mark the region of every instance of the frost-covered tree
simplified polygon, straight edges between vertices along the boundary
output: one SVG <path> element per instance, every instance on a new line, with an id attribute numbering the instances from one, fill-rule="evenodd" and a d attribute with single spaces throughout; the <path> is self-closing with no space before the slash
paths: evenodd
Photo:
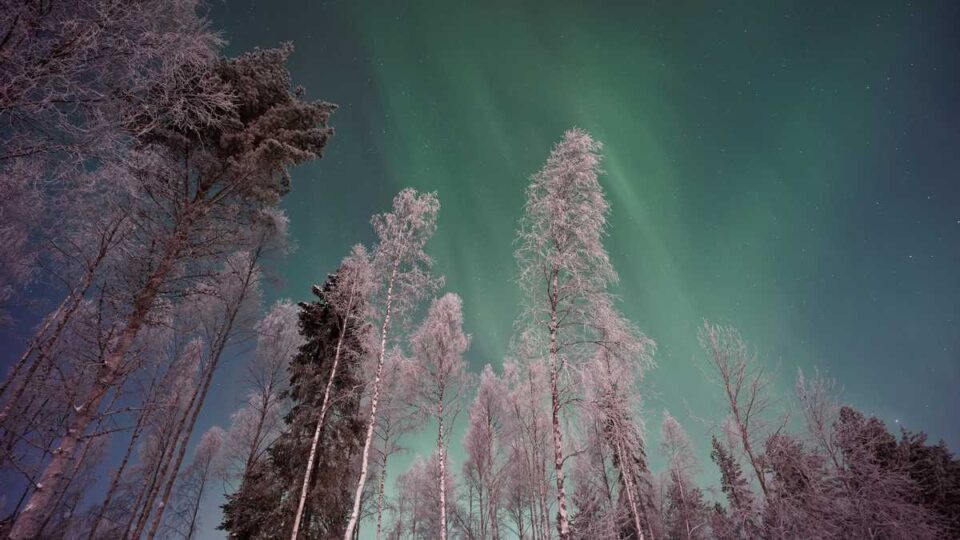
<path id="1" fill-rule="evenodd" d="M 670 538 L 691 540 L 706 537 L 707 514 L 701 491 L 694 482 L 694 477 L 698 472 L 698 464 L 688 436 L 677 420 L 665 409 L 661 429 L 661 451 L 667 463 L 667 502 L 665 510 L 664 525 Z"/>
<path id="2" fill-rule="evenodd" d="M 603 339 L 597 318 L 599 308 L 610 304 L 608 288 L 617 278 L 602 242 L 607 226 L 608 204 L 599 182 L 601 145 L 583 130 L 571 129 L 554 147 L 543 169 L 532 177 L 519 229 L 516 256 L 520 267 L 519 282 L 524 294 L 521 343 L 524 358 L 544 358 L 548 367 L 553 456 L 552 468 L 556 486 L 557 510 L 557 529 L 561 540 L 567 540 L 571 533 L 564 470 L 567 453 L 564 447 L 561 414 L 577 392 L 580 371 Z"/>
<path id="3" fill-rule="evenodd" d="M 401 499 L 398 504 L 394 523 L 387 537 L 393 539 L 405 539 L 422 540 L 437 539 L 441 521 L 439 497 L 439 490 L 437 484 L 439 472 L 439 460 L 437 454 L 433 453 L 427 458 L 422 457 L 415 461 L 408 470 L 399 476 L 397 483 Z M 448 473 L 443 478 L 446 493 L 455 493 L 454 477 Z"/>
<path id="4" fill-rule="evenodd" d="M 160 476 L 166 479 L 157 493 L 159 497 L 154 516 L 147 533 L 149 539 L 156 535 L 185 456 L 187 447 L 226 348 L 241 329 L 253 327 L 260 304 L 260 288 L 261 272 L 259 263 L 264 251 L 256 249 L 252 252 L 239 252 L 230 257 L 216 276 L 201 283 L 190 292 L 190 305 L 195 312 L 192 318 L 202 326 L 205 341 L 210 344 L 203 359 L 204 363 L 197 386 L 191 394 L 186 413 L 179 418 L 174 438 L 175 448 Z M 277 230 L 271 226 L 264 234 L 262 243 Z M 148 506 L 143 514 L 145 518 L 154 510 Z M 143 529 L 144 521 L 137 529 Z"/>
<path id="5" fill-rule="evenodd" d="M 204 433 L 194 451 L 193 459 L 178 480 L 177 491 L 173 509 L 168 515 L 164 528 L 165 536 L 179 537 L 188 540 L 195 538 L 200 522 L 200 507 L 204 497 L 208 492 L 211 484 L 220 474 L 223 443 L 226 435 L 221 428 L 214 426 Z"/>
<path id="6" fill-rule="evenodd" d="M 411 346 L 414 356 L 414 364 L 421 376 L 418 384 L 422 406 L 430 409 L 437 422 L 437 458 L 438 468 L 437 477 L 439 513 L 439 529 L 436 535 L 442 540 L 446 540 L 448 531 L 447 520 L 447 496 L 445 480 L 447 475 L 446 432 L 457 412 L 467 378 L 463 355 L 469 346 L 470 337 L 463 332 L 462 300 L 456 294 L 449 293 L 433 301 L 425 319 L 411 336 Z"/>
<path id="7" fill-rule="evenodd" d="M 547 369 L 543 362 L 533 361 L 522 365 L 509 361 L 504 364 L 503 382 L 507 392 L 506 397 L 508 413 L 505 417 L 504 444 L 509 450 L 504 474 L 507 480 L 503 488 L 505 508 L 511 519 L 514 531 L 519 535 L 526 529 L 536 538 L 550 536 L 550 497 L 552 493 L 549 480 L 549 465 L 552 445 L 550 441 L 550 418 L 547 407 L 543 406 L 549 394 Z"/>
<path id="8" fill-rule="evenodd" d="M 405 189 L 394 198 L 392 211 L 374 217 L 372 222 L 379 241 L 372 257 L 375 280 L 381 293 L 378 307 L 379 341 L 376 347 L 376 364 L 369 378 L 370 390 L 369 411 L 366 422 L 366 433 L 351 515 L 344 534 L 344 540 L 350 540 L 360 517 L 360 509 L 369 468 L 370 453 L 377 419 L 384 364 L 394 319 L 401 319 L 415 309 L 422 298 L 429 295 L 440 283 L 429 274 L 433 260 L 422 250 L 435 229 L 439 203 L 434 193 L 418 194 L 414 189 Z"/>
<path id="9" fill-rule="evenodd" d="M 387 504 L 385 491 L 390 460 L 393 456 L 407 450 L 403 443 L 404 437 L 420 428 L 428 417 L 430 410 L 421 406 L 418 396 L 418 388 L 422 384 L 421 375 L 415 360 L 404 358 L 401 351 L 395 348 L 388 353 L 385 359 L 383 382 L 378 410 L 378 418 L 374 433 L 374 442 L 371 452 L 377 478 L 375 511 L 376 517 L 376 536 L 380 538 L 383 528 L 383 519 Z"/>
<path id="10" fill-rule="evenodd" d="M 0 241 L 5 248 L 0 255 L 0 320 L 6 305 L 29 279 L 39 279 L 55 295 L 62 289 L 59 283 L 47 281 L 52 277 L 75 279 L 58 264 L 64 262 L 62 250 L 74 244 L 66 241 L 78 221 L 95 218 L 86 208 L 110 209 L 109 187 L 122 186 L 107 169 L 122 159 L 143 132 L 134 119 L 148 111 L 167 110 L 184 124 L 207 113 L 209 121 L 219 121 L 217 112 L 229 108 L 231 93 L 216 91 L 197 91 L 187 94 L 175 90 L 214 60 L 221 41 L 201 14 L 201 3 L 193 0 L 163 0 L 159 2 L 89 0 L 44 4 L 4 0 L 0 4 L 0 120 L 4 128 L 0 136 Z M 76 283 L 65 284 L 66 305 L 72 303 L 83 280 L 78 277 Z M 90 184 L 90 177 L 98 178 L 97 184 Z"/>
<path id="11" fill-rule="evenodd" d="M 469 528 L 480 538 L 499 539 L 503 490 L 506 479 L 504 472 L 507 465 L 507 450 L 504 439 L 505 418 L 508 412 L 507 394 L 508 390 L 489 364 L 486 364 L 480 376 L 476 395 L 469 409 L 468 423 L 463 442 L 466 457 L 463 467 L 463 473 L 468 500 Z M 476 511 L 474 516 L 472 499 L 474 492 L 477 497 Z"/>
<path id="12" fill-rule="evenodd" d="M 628 518 L 621 528 L 624 535 L 634 535 L 638 538 L 660 537 L 659 517 L 656 511 L 641 424 L 638 418 L 640 404 L 639 387 L 644 373 L 651 364 L 655 343 L 632 326 L 614 307 L 609 298 L 597 300 L 592 323 L 596 330 L 596 350 L 590 362 L 583 365 L 581 374 L 584 390 L 584 422 L 593 436 L 591 440 L 594 445 L 600 444 L 608 446 L 611 465 L 616 473 L 618 514 Z M 597 466 L 605 467 L 604 450 L 593 449 L 594 457 L 601 457 Z"/>
<path id="13" fill-rule="evenodd" d="M 730 427 L 742 452 L 753 472 L 764 497 L 768 496 L 768 490 L 762 456 L 757 447 L 765 438 L 766 428 L 764 417 L 771 405 L 767 390 L 770 382 L 764 366 L 757 362 L 756 355 L 742 338 L 736 328 L 715 325 L 705 322 L 699 334 L 700 343 L 707 354 L 707 361 L 716 378 L 716 382 L 722 389 L 731 422 Z"/>
<path id="14" fill-rule="evenodd" d="M 332 131 L 324 125 L 333 108 L 329 104 L 305 102 L 300 91 L 291 91 L 285 64 L 289 49 L 257 51 L 232 60 L 219 61 L 198 72 L 197 79 L 173 90 L 183 96 L 209 85 L 219 91 L 226 89 L 235 96 L 225 116 L 227 121 L 187 126 L 165 109 L 136 121 L 145 128 L 136 158 L 128 163 L 143 186 L 134 217 L 136 233 L 132 237 L 140 239 L 140 251 L 133 251 L 126 262 L 126 269 L 139 268 L 129 289 L 131 293 L 124 308 L 119 310 L 118 325 L 92 384 L 77 398 L 57 447 L 11 532 L 12 538 L 30 538 L 36 535 L 42 516 L 47 514 L 91 423 L 96 419 L 103 398 L 128 374 L 122 369 L 125 359 L 160 300 L 176 285 L 183 285 L 190 269 L 205 261 L 221 260 L 247 231 L 246 225 L 262 216 L 261 209 L 275 204 L 289 189 L 288 167 L 318 157 Z"/>
<path id="15" fill-rule="evenodd" d="M 273 307 L 256 325 L 257 344 L 255 354 L 247 369 L 248 403 L 231 415 L 231 425 L 224 442 L 225 471 L 229 480 L 245 478 L 255 463 L 263 457 L 267 447 L 277 436 L 282 423 L 283 413 L 281 396 L 286 390 L 288 365 L 303 342 L 298 329 L 298 308 L 292 303 L 285 300 L 276 302 Z"/>

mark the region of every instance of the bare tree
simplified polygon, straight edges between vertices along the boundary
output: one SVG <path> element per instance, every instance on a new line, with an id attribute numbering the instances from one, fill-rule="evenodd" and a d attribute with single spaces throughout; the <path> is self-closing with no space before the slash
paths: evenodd
<path id="1" fill-rule="evenodd" d="M 761 456 L 755 448 L 756 443 L 765 439 L 766 426 L 763 415 L 767 413 L 771 404 L 767 392 L 769 381 L 765 368 L 757 363 L 756 356 L 735 328 L 709 324 L 705 322 L 699 336 L 701 345 L 707 353 L 707 359 L 724 393 L 735 437 L 754 473 L 764 497 L 768 496 L 768 487 Z"/>
<path id="2" fill-rule="evenodd" d="M 439 203 L 434 193 L 418 194 L 413 189 L 404 189 L 394 199 L 392 212 L 376 216 L 372 220 L 379 242 L 372 256 L 374 273 L 382 288 L 379 340 L 376 366 L 371 378 L 370 411 L 367 419 L 366 434 L 352 512 L 345 531 L 344 540 L 351 540 L 360 516 L 360 506 L 369 469 L 369 458 L 377 417 L 383 374 L 384 360 L 390 335 L 392 317 L 399 318 L 413 311 L 423 297 L 430 294 L 439 284 L 429 273 L 432 261 L 422 249 L 434 232 Z"/>

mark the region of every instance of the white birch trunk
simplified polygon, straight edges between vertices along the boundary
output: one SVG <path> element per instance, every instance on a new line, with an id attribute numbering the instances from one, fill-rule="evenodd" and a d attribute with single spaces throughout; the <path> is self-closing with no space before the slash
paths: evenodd
<path id="1" fill-rule="evenodd" d="M 330 394 L 337 372 L 344 335 L 347 327 L 347 321 L 339 335 L 331 371 L 325 390 L 318 421 L 314 432 L 306 470 L 303 481 L 297 510 L 291 535 L 291 540 L 297 540 L 309 489 L 310 478 L 315 464 L 317 449 L 322 428 L 329 405 Z"/>

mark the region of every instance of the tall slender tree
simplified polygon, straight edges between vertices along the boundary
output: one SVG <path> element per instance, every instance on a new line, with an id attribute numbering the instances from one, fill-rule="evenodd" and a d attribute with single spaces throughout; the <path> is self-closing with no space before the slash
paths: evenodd
<path id="1" fill-rule="evenodd" d="M 344 534 L 344 540 L 351 540 L 360 518 L 360 508 L 369 469 L 369 459 L 377 417 L 383 374 L 384 361 L 394 320 L 403 318 L 416 308 L 422 298 L 430 294 L 441 282 L 429 275 L 433 260 L 422 250 L 435 230 L 439 203 L 434 193 L 418 194 L 414 189 L 405 189 L 394 198 L 392 212 L 375 216 L 372 221 L 379 242 L 373 253 L 373 269 L 381 291 L 379 310 L 379 341 L 376 352 L 377 361 L 370 378 L 369 411 L 366 422 L 366 433 L 351 515 Z"/>
<path id="2" fill-rule="evenodd" d="M 422 404 L 432 410 L 438 426 L 437 443 L 437 481 L 439 500 L 439 529 L 436 536 L 442 540 L 446 540 L 448 531 L 447 518 L 446 465 L 446 431 L 457 411 L 466 380 L 465 363 L 462 356 L 469 346 L 470 338 L 463 331 L 462 301 L 456 294 L 448 293 L 433 302 L 423 323 L 411 336 L 411 346 L 418 371 L 423 374 L 420 385 Z"/>
<path id="3" fill-rule="evenodd" d="M 676 419 L 665 409 L 661 429 L 661 450 L 667 462 L 667 500 L 665 520 L 665 527 L 670 538 L 691 540 L 705 537 L 706 529 L 706 511 L 701 492 L 692 479 L 698 471 L 698 465 L 688 435 Z"/>
<path id="4" fill-rule="evenodd" d="M 599 182 L 601 145 L 583 130 L 570 129 L 553 149 L 543 169 L 532 177 L 519 229 L 516 256 L 520 267 L 519 282 L 524 294 L 521 341 L 526 358 L 544 358 L 548 366 L 553 455 L 553 475 L 556 483 L 557 513 L 556 526 L 561 540 L 569 540 L 571 533 L 564 469 L 567 452 L 564 447 L 561 415 L 574 396 L 583 363 L 589 359 L 601 338 L 596 323 L 597 307 L 609 303 L 608 287 L 617 280 L 602 241 L 607 225 L 608 204 Z"/>
<path id="5" fill-rule="evenodd" d="M 475 528 L 471 517 L 471 526 L 476 529 L 475 535 L 483 539 L 489 538 L 500 540 L 500 513 L 502 502 L 507 453 L 504 444 L 504 421 L 507 411 L 507 390 L 501 379 L 493 370 L 490 364 L 486 364 L 480 376 L 476 396 L 469 409 L 468 425 L 464 437 L 464 447 L 466 454 L 463 469 L 467 489 L 476 493 L 478 498 L 477 513 L 478 518 Z"/>

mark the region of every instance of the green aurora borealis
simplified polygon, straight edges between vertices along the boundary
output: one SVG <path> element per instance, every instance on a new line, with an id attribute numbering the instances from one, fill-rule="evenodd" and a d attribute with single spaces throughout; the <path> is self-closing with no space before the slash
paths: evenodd
<path id="1" fill-rule="evenodd" d="M 650 444 L 656 444 L 661 409 L 668 408 L 690 430 L 706 462 L 709 421 L 719 421 L 719 397 L 702 374 L 696 332 L 703 319 L 737 325 L 770 367 L 779 367 L 776 389 L 787 400 L 796 370 L 818 367 L 843 386 L 843 399 L 861 409 L 960 446 L 960 206 L 957 98 L 960 94 L 960 3 L 938 2 L 712 2 L 427 2 L 339 3 L 233 0 L 212 5 L 211 19 L 229 41 L 228 54 L 290 40 L 296 44 L 290 70 L 311 96 L 337 103 L 336 134 L 322 162 L 297 170 L 287 206 L 298 250 L 277 268 L 281 284 L 271 295 L 303 300 L 354 243 L 372 241 L 369 217 L 388 208 L 391 197 L 404 186 L 438 191 L 442 206 L 437 235 L 428 247 L 450 290 L 462 294 L 467 328 L 475 340 L 468 356 L 475 372 L 488 362 L 498 367 L 508 348 L 517 309 L 513 239 L 527 181 L 568 126 L 583 127 L 604 143 L 606 177 L 601 180 L 612 203 L 608 249 L 620 277 L 621 309 L 658 343 L 657 363 L 643 387 Z M 241 396 L 221 395 L 222 410 L 205 411 L 206 421 L 223 423 Z M 428 430 L 410 445 L 426 453 L 435 434 Z M 460 440 L 456 434 L 451 446 L 457 469 Z M 397 459 L 398 469 L 411 461 L 414 452 Z M 219 514 L 210 514 L 204 527 L 211 530 Z M 221 393 L 233 386 L 224 372 Z"/>

